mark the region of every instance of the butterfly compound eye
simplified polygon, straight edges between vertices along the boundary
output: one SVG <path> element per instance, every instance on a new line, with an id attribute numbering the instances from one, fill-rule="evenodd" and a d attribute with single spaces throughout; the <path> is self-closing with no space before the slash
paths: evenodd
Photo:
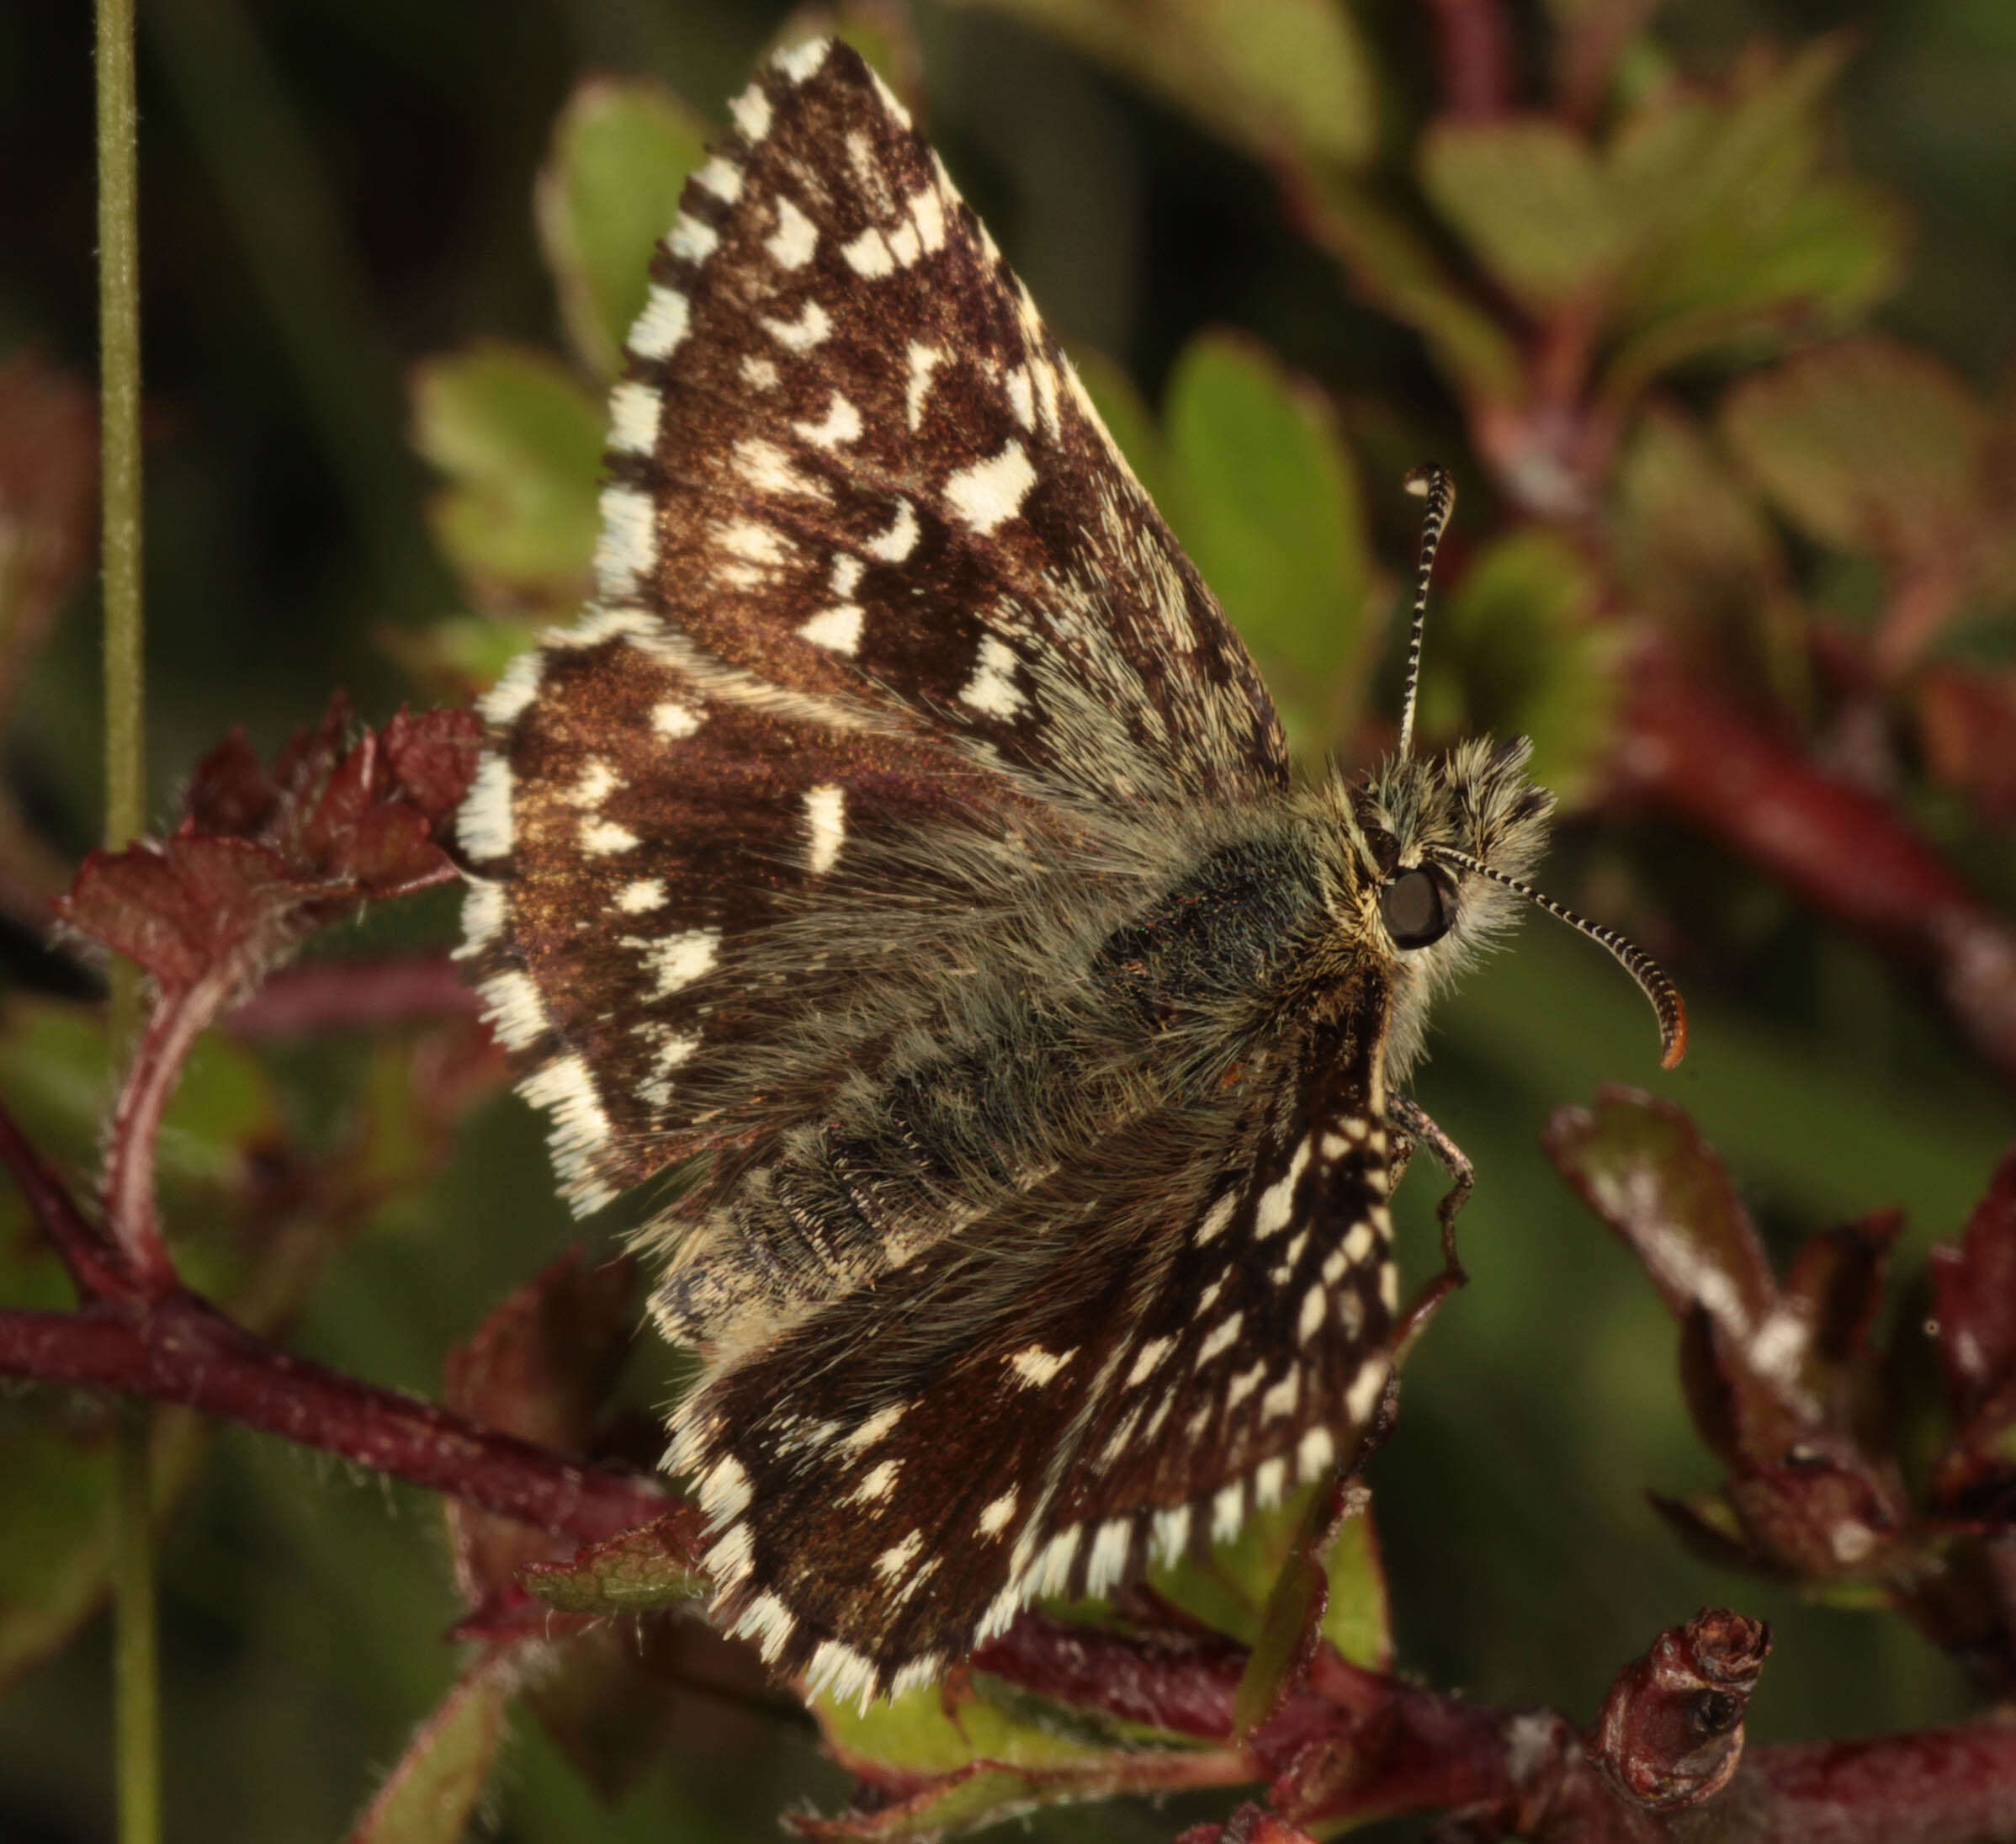
<path id="1" fill-rule="evenodd" d="M 1381 915 L 1389 934 L 1397 946 L 1409 949 L 1425 947 L 1444 937 L 1451 924 L 1451 906 L 1443 880 L 1430 870 L 1418 867 L 1402 871 L 1383 887 L 1380 895 Z"/>

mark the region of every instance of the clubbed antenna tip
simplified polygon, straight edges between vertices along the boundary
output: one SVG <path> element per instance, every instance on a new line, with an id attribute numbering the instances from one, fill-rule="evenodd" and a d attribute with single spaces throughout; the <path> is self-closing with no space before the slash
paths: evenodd
<path id="1" fill-rule="evenodd" d="M 1455 486 L 1446 470 L 1435 464 L 1427 464 L 1411 470 L 1403 481 L 1407 492 L 1429 501 L 1423 523 L 1418 561 L 1415 593 L 1401 711 L 1398 754 L 1403 758 L 1411 752 L 1428 593 L 1435 557 L 1455 506 Z"/>
<path id="2" fill-rule="evenodd" d="M 1675 984 L 1651 957 L 1617 932 L 1586 920 L 1521 879 L 1496 869 L 1469 854 L 1451 847 L 1433 847 L 1430 854 L 1445 864 L 1486 877 L 1517 892 L 1540 908 L 1605 948 L 1631 975 L 1655 1009 L 1662 1039 L 1661 1067 L 1671 1070 L 1681 1061 L 1687 1044 L 1687 1023 L 1684 1001 Z"/>

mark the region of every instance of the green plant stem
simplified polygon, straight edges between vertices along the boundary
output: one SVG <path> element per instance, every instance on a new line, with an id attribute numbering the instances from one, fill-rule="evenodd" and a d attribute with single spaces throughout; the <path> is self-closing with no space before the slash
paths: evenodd
<path id="1" fill-rule="evenodd" d="M 106 769 L 104 837 L 108 846 L 121 846 L 140 834 L 145 826 L 141 568 L 142 539 L 139 276 L 133 0 L 98 0 L 98 126 L 99 199 L 103 622 Z"/>
<path id="2" fill-rule="evenodd" d="M 157 1650 L 152 1527 L 151 1438 L 154 1415 L 146 1403 L 135 1400 L 121 1405 L 116 1446 L 113 1574 L 116 1609 L 115 1660 L 117 1767 L 120 1844 L 157 1844 L 162 1835 Z"/>
<path id="3" fill-rule="evenodd" d="M 141 833 L 145 819 L 140 326 L 134 0 L 97 0 L 97 126 L 98 165 L 106 843 L 119 847 Z M 151 1416 L 137 1402 L 121 1410 L 116 1447 L 112 1568 L 116 1605 L 115 1695 L 116 1769 L 121 1844 L 157 1844 L 161 1836 L 159 1714 L 151 1484 Z M 111 993 L 110 1041 L 117 1057 L 134 1041 L 139 1016 L 139 989 L 131 968 L 120 967 Z"/>

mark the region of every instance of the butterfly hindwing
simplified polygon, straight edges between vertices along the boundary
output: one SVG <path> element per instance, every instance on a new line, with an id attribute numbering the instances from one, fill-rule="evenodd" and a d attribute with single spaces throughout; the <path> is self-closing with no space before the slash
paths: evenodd
<path id="1" fill-rule="evenodd" d="M 756 1639 L 772 1662 L 850 1694 L 925 1678 L 1004 1626 L 1032 1597 L 1101 1592 L 1236 1530 L 1248 1512 L 1352 1459 L 1385 1389 L 1394 1284 L 1386 1195 L 1392 1164 L 1374 1075 L 1385 1029 L 1386 993 L 1368 977 L 1335 1017 L 1265 1056 L 1222 1104 L 1162 1109 L 1133 1121 L 1021 1199 L 1011 1220 L 979 1225 L 711 1378 L 680 1415 L 676 1450 L 715 1522 L 710 1562 L 729 1623 Z"/>

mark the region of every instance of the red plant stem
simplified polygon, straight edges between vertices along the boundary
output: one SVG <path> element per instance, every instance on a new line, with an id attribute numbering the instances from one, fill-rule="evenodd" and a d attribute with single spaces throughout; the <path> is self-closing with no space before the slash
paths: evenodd
<path id="1" fill-rule="evenodd" d="M 117 1098 L 108 1138 L 103 1184 L 106 1222 L 136 1283 L 149 1292 L 165 1294 L 178 1286 L 178 1276 L 159 1228 L 155 1200 L 155 1157 L 162 1122 L 194 1044 L 225 998 L 236 970 L 227 967 L 215 970 L 186 991 L 154 1004 Z"/>
<path id="2" fill-rule="evenodd" d="M 1502 114 L 1510 108 L 1513 86 L 1510 30 L 1501 0 L 1430 0 L 1446 114 L 1457 120 L 1478 120 Z"/>
<path id="3" fill-rule="evenodd" d="M 317 1035 L 333 1031 L 358 1031 L 454 1017 L 477 1017 L 481 1001 L 445 954 L 412 954 L 308 962 L 279 969 L 241 1004 L 226 1014 L 224 1023 L 235 1034 L 250 1038 Z"/>
<path id="4" fill-rule="evenodd" d="M 1950 1017 L 1985 1058 L 2016 1080 L 2016 933 L 1961 880 L 1891 806 L 1869 794 L 1826 776 L 1788 743 L 1742 713 L 1662 667 L 1642 674 L 1624 722 L 1619 763 L 1623 785 L 1737 852 L 1931 981 Z"/>
<path id="5" fill-rule="evenodd" d="M 276 1349 L 241 1330 L 194 1294 L 180 1291 L 134 1305 L 93 1304 L 74 1314 L 0 1312 L 0 1374 L 109 1388 L 156 1400 L 180 1404 L 324 1451 L 554 1533 L 596 1542 L 664 1515 L 674 1502 L 652 1482 L 592 1466 L 401 1395 L 376 1388 Z"/>
<path id="6" fill-rule="evenodd" d="M 117 1253 L 98 1229 L 79 1212 L 62 1180 L 22 1133 L 5 1109 L 0 1109 L 0 1161 L 13 1177 L 82 1299 L 128 1295 L 133 1285 Z"/>
<path id="7" fill-rule="evenodd" d="M 2000 1844 L 2016 1835 L 2016 1723 L 1986 1722 L 1972 1725 L 1834 1744 L 1786 1745 L 1754 1750 L 1724 1797 L 1703 1810 L 1718 1821 L 1713 1827 L 1686 1834 L 1715 1844 Z"/>
<path id="8" fill-rule="evenodd" d="M 2016 1833 L 2016 1724 L 1991 1723 L 1833 1745 L 1753 1749 L 1725 1792 L 1715 1771 L 1684 1789 L 1675 1781 L 1719 1735 L 1740 1746 L 1740 1708 L 1709 1734 L 1678 1719 L 1671 1667 L 1678 1648 L 1704 1685 L 1746 1698 L 1762 1657 L 1759 1629 L 1734 1615 L 1712 1611 L 1665 1634 L 1620 1678 L 1605 1718 L 1636 1740 L 1600 1765 L 1566 1719 L 1546 1711 L 1504 1712 L 1353 1666 L 1324 1647 L 1281 1714 L 1252 1735 L 1244 1751 L 1252 1778 L 1271 1781 L 1269 1801 L 1281 1816 L 1303 1825 L 1413 1810 L 1460 1812 L 1562 1844 L 2003 1844 Z M 1229 1741 L 1244 1650 L 1218 1634 L 1130 1634 L 1073 1625 L 1032 1613 L 974 1655 L 974 1667 L 1073 1706 L 1212 1741 Z M 1622 1758 L 1654 1767 L 1663 1756 L 1665 1771 L 1633 1773 L 1647 1788 L 1636 1796 L 1612 1775 Z"/>

